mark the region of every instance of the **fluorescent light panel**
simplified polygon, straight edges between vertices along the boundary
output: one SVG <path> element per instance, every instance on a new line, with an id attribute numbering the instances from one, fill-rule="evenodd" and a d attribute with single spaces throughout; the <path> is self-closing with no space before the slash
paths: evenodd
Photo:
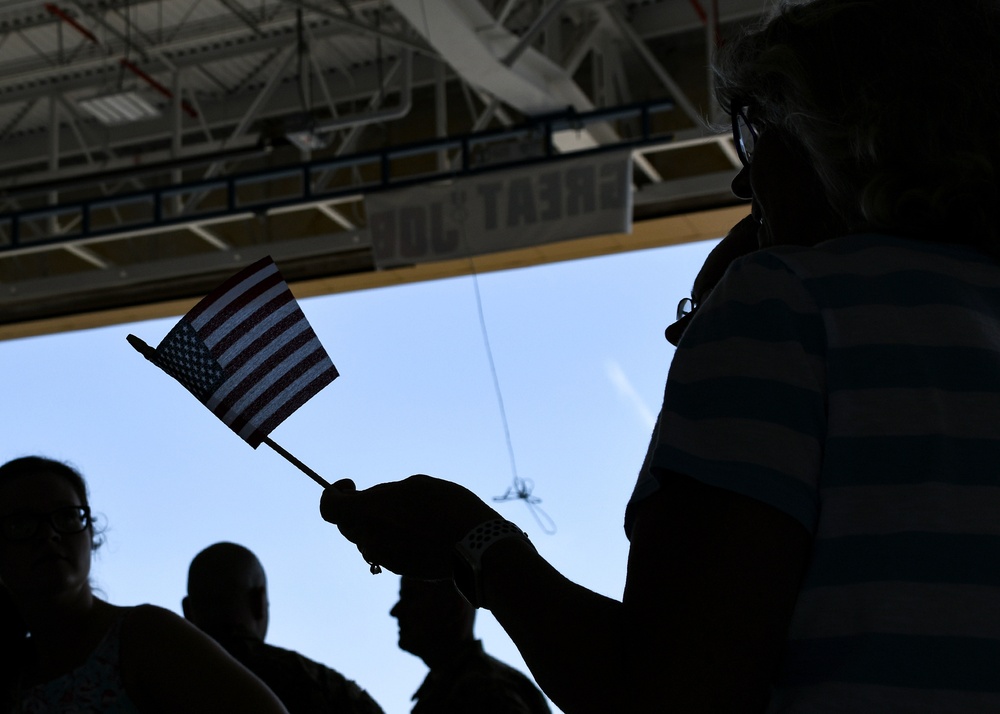
<path id="1" fill-rule="evenodd" d="M 133 91 L 114 93 L 79 101 L 78 106 L 106 126 L 114 126 L 158 117 L 162 114 L 158 109 Z"/>

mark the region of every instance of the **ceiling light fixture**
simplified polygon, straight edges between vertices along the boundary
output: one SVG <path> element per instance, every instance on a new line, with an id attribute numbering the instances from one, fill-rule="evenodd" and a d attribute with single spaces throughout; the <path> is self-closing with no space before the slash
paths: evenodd
<path id="1" fill-rule="evenodd" d="M 106 126 L 115 126 L 155 118 L 161 116 L 159 109 L 144 99 L 133 90 L 119 93 L 103 95 L 79 101 L 78 106 Z"/>

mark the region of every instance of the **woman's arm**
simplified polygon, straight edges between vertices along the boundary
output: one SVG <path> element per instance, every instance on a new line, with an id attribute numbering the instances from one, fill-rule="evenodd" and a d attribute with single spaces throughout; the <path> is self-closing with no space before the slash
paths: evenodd
<path id="1" fill-rule="evenodd" d="M 620 671 L 621 603 L 592 592 L 567 580 L 521 539 L 502 539 L 486 550 L 482 565 L 484 601 L 515 641 L 540 687 L 563 711 L 620 711 L 620 674 L 611 673 Z M 452 578 L 455 544 L 476 525 L 501 517 L 467 489 L 456 484 L 422 475 L 357 491 L 349 480 L 338 482 L 324 492 L 321 504 L 322 517 L 338 526 L 344 536 L 356 544 L 365 557 L 399 574 L 428 579 Z M 595 706 L 604 701 L 614 702 L 607 707 Z M 602 688 L 612 696 L 606 699 Z M 593 704 L 593 709 L 580 709 Z"/>
<path id="2" fill-rule="evenodd" d="M 483 568 L 486 598 L 495 616 L 511 636 L 542 689 L 566 712 L 612 711 L 763 712 L 781 654 L 809 548 L 809 535 L 797 521 L 755 500 L 672 473 L 659 491 L 638 504 L 629 557 L 629 570 L 622 604 L 602 597 L 567 581 L 525 544 L 515 540 L 500 541 L 485 554 Z"/>
<path id="3" fill-rule="evenodd" d="M 517 539 L 498 540 L 482 557 L 484 601 L 514 641 L 543 691 L 565 712 L 652 711 L 760 712 L 778 661 L 809 548 L 809 538 L 804 528 L 787 515 L 752 499 L 678 475 L 661 479 L 662 489 L 638 504 L 631 542 L 628 577 L 622 603 L 587 590 L 562 576 L 526 543 Z M 327 489 L 322 506 L 324 517 L 333 522 L 371 558 L 398 572 L 419 577 L 448 577 L 451 546 L 471 527 L 497 514 L 461 486 L 423 476 L 362 491 Z"/>
<path id="4" fill-rule="evenodd" d="M 152 606 L 139 606 L 129 615 L 123 628 L 122 655 L 122 675 L 126 690 L 141 711 L 168 714 L 211 714 L 227 711 L 255 714 L 287 714 L 284 707 L 271 690 L 213 640 L 182 618 L 167 610 Z"/>
<path id="5" fill-rule="evenodd" d="M 623 688 L 629 686 L 630 676 L 626 668 L 625 649 L 627 638 L 623 603 L 591 591 L 567 579 L 523 541 L 508 539 L 497 542 L 485 552 L 482 567 L 484 602 L 514 642 L 539 686 L 561 710 L 568 713 L 634 711 L 623 707 Z"/>

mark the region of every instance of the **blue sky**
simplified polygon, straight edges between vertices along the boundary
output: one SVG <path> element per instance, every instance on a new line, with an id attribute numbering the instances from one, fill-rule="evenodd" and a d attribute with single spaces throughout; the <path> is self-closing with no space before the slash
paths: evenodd
<path id="1" fill-rule="evenodd" d="M 254 451 L 178 384 L 138 355 L 124 340 L 129 331 L 155 346 L 177 320 L 172 318 L 0 343 L 5 399 L 0 460 L 35 453 L 72 462 L 89 480 L 92 506 L 108 538 L 96 559 L 92 577 L 101 594 L 117 605 L 152 603 L 179 612 L 189 561 L 203 547 L 223 539 L 240 543 L 257 553 L 268 575 L 271 604 L 270 643 L 297 650 L 340 671 L 367 689 L 389 714 L 410 712 L 410 696 L 427 673 L 422 661 L 398 649 L 396 622 L 389 615 L 399 582 L 390 572 L 373 577 L 355 549 L 318 516 L 320 487 L 264 445 Z M 662 333 L 715 240 L 481 275 L 477 278 L 486 326 L 502 393 L 519 476 L 529 480 L 558 531 L 547 535 L 522 501 L 495 504 L 502 514 L 527 530 L 541 553 L 569 577 L 608 596 L 621 597 L 628 548 L 622 527 L 623 513 L 652 429 L 672 351 Z M 476 304 L 474 278 L 457 278 L 306 299 L 300 305 L 342 375 L 270 434 L 274 440 L 329 480 L 352 477 L 360 488 L 422 472 L 460 482 L 487 500 L 504 493 L 512 482 L 511 467 Z M 524 670 L 519 654 L 488 612 L 480 612 L 476 631 L 490 653 Z"/>

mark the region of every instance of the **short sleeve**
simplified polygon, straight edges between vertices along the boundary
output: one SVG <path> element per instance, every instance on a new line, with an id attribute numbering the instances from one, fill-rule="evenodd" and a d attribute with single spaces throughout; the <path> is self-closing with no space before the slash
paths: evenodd
<path id="1" fill-rule="evenodd" d="M 802 278 L 777 254 L 763 251 L 736 262 L 692 320 L 678 346 L 669 372 L 662 409 L 632 502 L 658 489 L 656 474 L 671 471 L 760 500 L 796 518 L 812 533 L 815 529 L 818 506 L 818 486 L 826 424 L 824 359 L 825 337 L 822 317 Z"/>

